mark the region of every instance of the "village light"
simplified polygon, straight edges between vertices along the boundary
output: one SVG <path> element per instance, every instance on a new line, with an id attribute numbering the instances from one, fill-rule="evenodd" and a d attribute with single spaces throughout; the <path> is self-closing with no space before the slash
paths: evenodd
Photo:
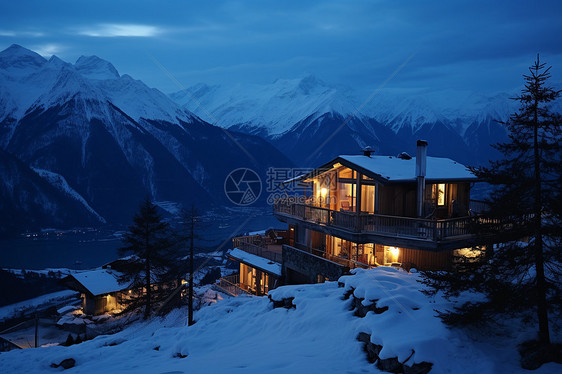
<path id="1" fill-rule="evenodd" d="M 322 187 L 324 188 L 321 188 L 320 192 L 322 197 L 324 197 L 327 195 L 328 189 L 326 187 Z"/>

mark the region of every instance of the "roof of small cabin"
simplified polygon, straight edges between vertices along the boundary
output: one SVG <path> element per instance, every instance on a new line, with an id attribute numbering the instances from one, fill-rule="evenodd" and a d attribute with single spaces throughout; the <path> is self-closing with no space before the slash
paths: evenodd
<path id="1" fill-rule="evenodd" d="M 299 179 L 306 179 L 335 167 L 339 164 L 357 171 L 382 183 L 409 182 L 416 182 L 416 158 L 406 159 L 390 156 L 342 155 L 316 169 L 310 173 L 304 175 Z M 477 177 L 469 171 L 466 166 L 448 158 L 431 157 L 427 157 L 426 162 L 426 181 L 456 182 L 465 181 L 476 181 Z M 286 183 L 292 182 L 295 178 L 285 182 Z"/>
<path id="2" fill-rule="evenodd" d="M 267 259 L 244 251 L 238 248 L 234 248 L 227 253 L 232 258 L 251 266 L 270 274 L 281 276 L 281 271 L 282 265 L 276 262 Z"/>
<path id="3" fill-rule="evenodd" d="M 110 269 L 96 269 L 72 274 L 65 278 L 70 279 L 74 279 L 88 291 L 95 296 L 107 294 L 124 290 L 129 288 L 127 283 L 119 283 L 119 277 L 123 274 Z"/>

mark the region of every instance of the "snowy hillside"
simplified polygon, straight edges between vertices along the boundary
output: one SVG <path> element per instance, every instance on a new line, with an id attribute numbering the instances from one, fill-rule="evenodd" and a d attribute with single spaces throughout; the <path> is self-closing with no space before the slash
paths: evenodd
<path id="1" fill-rule="evenodd" d="M 431 367 L 430 373 L 477 373 L 488 374 L 526 372 L 519 367 L 516 343 L 528 337 L 522 327 L 517 331 L 496 331 L 487 336 L 470 337 L 467 331 L 447 329 L 435 315 L 434 310 L 447 307 L 447 303 L 439 298 L 430 299 L 419 292 L 421 286 L 416 281 L 416 275 L 390 268 L 379 268 L 367 271 L 358 270 L 355 275 L 339 278 L 345 287 L 338 287 L 337 282 L 313 285 L 285 286 L 270 293 L 275 305 L 265 297 L 242 297 L 223 300 L 196 313 L 197 324 L 185 327 L 181 312 L 176 311 L 165 319 L 134 325 L 115 335 L 99 336 L 93 340 L 69 347 L 51 347 L 14 351 L 0 355 L 0 365 L 6 373 L 31 372 L 35 373 L 54 372 L 50 365 L 71 358 L 76 361 L 72 372 L 81 373 L 118 372 L 153 373 L 333 373 L 370 373 L 379 372 L 374 364 L 369 363 L 363 347 L 365 343 L 356 339 L 360 334 L 363 341 L 369 335 L 372 346 L 383 346 L 378 355 L 382 362 L 394 362 L 396 357 L 403 367 Z M 560 365 L 548 364 L 533 372 L 539 374 L 560 371 Z M 376 307 L 365 313 L 359 312 L 375 303 Z M 366 299 L 360 308 L 354 301 L 362 298 Z"/>

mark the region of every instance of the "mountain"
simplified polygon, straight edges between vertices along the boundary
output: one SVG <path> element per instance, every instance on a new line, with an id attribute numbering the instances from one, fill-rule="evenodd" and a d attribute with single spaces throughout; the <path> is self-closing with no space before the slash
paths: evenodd
<path id="1" fill-rule="evenodd" d="M 489 96 L 463 91 L 399 91 L 387 89 L 373 92 L 360 92 L 341 86 L 331 85 L 310 74 L 298 79 L 277 80 L 269 85 L 243 85 L 227 86 L 198 84 L 169 96 L 177 103 L 216 125 L 239 131 L 262 136 L 287 154 L 298 164 L 308 159 L 307 165 L 322 163 L 338 154 L 355 153 L 365 145 L 370 145 L 378 152 L 385 154 L 395 154 L 402 151 L 414 152 L 416 139 L 427 139 L 430 144 L 430 155 L 449 157 L 468 164 L 481 164 L 499 156 L 490 145 L 506 138 L 505 129 L 496 121 L 505 121 L 517 108 L 518 104 L 509 98 L 517 95 L 504 93 Z"/>
<path id="2" fill-rule="evenodd" d="M 0 236 L 7 236 L 19 231 L 24 227 L 30 230 L 37 230 L 41 228 L 64 225 L 68 222 L 73 222 L 78 226 L 89 226 L 99 224 L 101 220 L 100 216 L 73 192 L 63 180 L 54 175 L 44 178 L 38 172 L 33 170 L 8 152 L 0 149 Z"/>
<path id="3" fill-rule="evenodd" d="M 291 167 L 292 163 L 271 145 L 258 137 L 213 126 L 179 106 L 162 93 L 127 75 L 120 75 L 112 64 L 95 56 L 80 57 L 75 64 L 66 63 L 55 56 L 48 60 L 25 48 L 14 45 L 0 53 L 0 148 L 15 158 L 46 181 L 74 193 L 65 193 L 70 199 L 83 202 L 84 214 L 100 223 L 128 223 L 140 201 L 149 195 L 154 201 L 170 201 L 185 205 L 193 202 L 201 207 L 225 204 L 224 182 L 229 172 L 240 167 L 252 168 L 265 178 L 267 168 L 271 166 Z"/>
<path id="4" fill-rule="evenodd" d="M 195 113 L 205 120 L 218 126 L 258 133 L 267 137 L 279 135 L 290 129 L 293 125 L 315 113 L 322 113 L 335 109 L 342 115 L 351 114 L 355 110 L 345 92 L 330 86 L 311 74 L 301 79 L 286 80 L 278 79 L 270 85 L 236 85 L 231 87 L 213 86 L 198 84 L 184 91 L 180 91 L 170 95 L 172 99 L 185 108 Z"/>

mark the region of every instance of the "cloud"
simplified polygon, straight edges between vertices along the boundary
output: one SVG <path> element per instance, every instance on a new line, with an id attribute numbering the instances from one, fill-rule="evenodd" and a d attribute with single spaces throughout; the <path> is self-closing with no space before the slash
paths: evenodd
<path id="1" fill-rule="evenodd" d="M 45 36 L 45 34 L 41 32 L 29 31 L 25 31 L 5 30 L 0 30 L 0 36 L 9 37 L 40 37 Z"/>
<path id="2" fill-rule="evenodd" d="M 162 33 L 162 30 L 155 26 L 136 24 L 100 24 L 90 28 L 85 29 L 79 32 L 82 35 L 94 37 L 153 37 Z"/>
<path id="3" fill-rule="evenodd" d="M 66 49 L 63 45 L 51 43 L 47 43 L 49 44 L 36 45 L 31 47 L 34 51 L 44 57 L 49 57 L 55 54 L 61 53 L 62 51 Z"/>

